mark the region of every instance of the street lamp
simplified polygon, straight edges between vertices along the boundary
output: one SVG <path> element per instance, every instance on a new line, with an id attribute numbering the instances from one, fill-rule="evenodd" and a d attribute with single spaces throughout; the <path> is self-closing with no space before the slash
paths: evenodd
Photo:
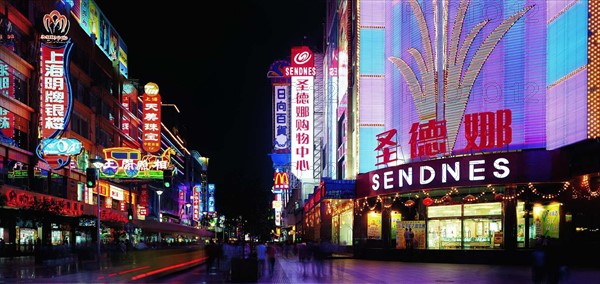
<path id="1" fill-rule="evenodd" d="M 96 187 L 97 199 L 97 251 L 98 259 L 100 259 L 101 253 L 101 229 L 100 224 L 101 212 L 100 197 L 99 184 L 97 181 L 95 187 Z M 100 173 L 99 175 L 100 170 L 105 163 L 107 161 L 101 158 L 92 158 L 94 159 L 89 159 L 89 163 L 94 166 L 94 168 L 96 172 L 95 177 L 96 181 L 99 180 Z"/>
<path id="2" fill-rule="evenodd" d="M 162 222 L 161 213 L 161 208 L 160 210 L 161 205 L 160 203 L 162 192 L 163 194 L 163 190 L 159 190 L 161 189 L 157 190 L 156 191 L 156 192 L 158 196 L 158 214 L 159 222 Z M 159 245 L 161 242 L 161 233 L 159 229 L 158 235 L 158 239 Z"/>
<path id="3" fill-rule="evenodd" d="M 186 214 L 188 218 L 189 222 L 190 220 L 190 226 L 191 224 L 191 211 L 190 213 L 191 204 L 189 203 L 187 203 L 185 204 L 186 208 Z"/>
<path id="4" fill-rule="evenodd" d="M 179 112 L 180 114 L 180 111 L 176 104 L 174 104 L 162 103 L 161 106 L 170 106 L 174 107 L 178 114 Z"/>

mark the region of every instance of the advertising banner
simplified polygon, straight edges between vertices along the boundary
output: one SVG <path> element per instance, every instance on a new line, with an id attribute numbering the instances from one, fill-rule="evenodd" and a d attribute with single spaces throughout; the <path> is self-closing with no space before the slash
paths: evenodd
<path id="1" fill-rule="evenodd" d="M 426 230 L 425 221 L 396 221 L 396 228 L 397 229 L 396 236 L 396 248 L 401 249 L 407 249 L 406 234 L 407 231 L 412 232 L 412 240 L 409 238 L 409 247 L 411 244 L 414 249 L 425 249 L 426 244 L 425 241 Z"/>
<path id="2" fill-rule="evenodd" d="M 314 153 L 313 136 L 314 126 L 313 121 L 314 113 L 314 76 L 316 76 L 316 68 L 314 65 L 314 57 L 312 51 L 306 46 L 292 47 L 292 59 L 291 66 L 284 69 L 285 76 L 291 76 L 291 143 L 291 172 L 299 179 L 313 179 L 313 159 Z"/>
<path id="3" fill-rule="evenodd" d="M 370 239 L 374 239 L 378 240 L 382 238 L 382 230 L 381 217 L 381 213 L 370 212 L 368 215 L 367 220 L 368 224 L 367 231 L 367 238 Z"/>
<path id="4" fill-rule="evenodd" d="M 159 93 L 158 85 L 150 82 L 145 85 L 144 90 L 145 92 L 142 97 L 142 146 L 144 150 L 150 153 L 155 153 L 160 150 L 161 130 L 161 97 Z"/>
<path id="5" fill-rule="evenodd" d="M 40 36 L 41 43 L 40 50 L 40 99 L 39 134 L 42 139 L 36 150 L 36 155 L 53 170 L 60 169 L 70 164 L 71 156 L 80 154 L 83 145 L 76 139 L 61 139 L 61 135 L 66 131 L 72 110 L 72 92 L 70 84 L 68 59 L 73 44 L 68 36 L 70 24 L 69 19 L 64 15 L 60 14 L 56 9 L 44 15 L 42 19 L 44 30 Z"/>
<path id="6" fill-rule="evenodd" d="M 290 145 L 289 136 L 290 119 L 289 112 L 290 107 L 289 102 L 289 86 L 285 86 L 274 86 L 273 116 L 274 126 L 273 132 L 274 136 L 273 148 L 276 152 L 279 151 L 289 150 Z"/>

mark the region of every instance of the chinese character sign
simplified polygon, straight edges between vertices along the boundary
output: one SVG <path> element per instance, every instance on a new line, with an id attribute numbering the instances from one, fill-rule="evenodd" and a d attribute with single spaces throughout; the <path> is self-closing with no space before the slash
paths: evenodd
<path id="1" fill-rule="evenodd" d="M 8 97 L 15 98 L 14 89 L 14 76 L 12 67 L 11 67 L 3 61 L 0 60 L 0 94 L 1 94 Z"/>
<path id="2" fill-rule="evenodd" d="M 376 157 L 377 159 L 375 166 L 382 166 L 380 165 L 388 166 L 392 163 L 398 160 L 396 151 L 397 143 L 396 139 L 397 131 L 394 129 L 392 129 L 376 135 L 377 143 L 377 147 L 374 149 L 377 153 Z"/>
<path id="3" fill-rule="evenodd" d="M 289 94 L 288 86 L 275 86 L 274 89 L 275 90 L 273 106 L 274 124 L 274 136 L 273 149 L 276 151 L 289 150 L 289 104 L 288 100 Z"/>
<path id="4" fill-rule="evenodd" d="M 40 122 L 41 136 L 44 138 L 54 138 L 65 129 L 71 109 L 69 88 L 68 87 L 69 82 L 66 78 L 65 62 L 71 46 L 70 41 L 68 44 L 57 46 L 51 46 L 44 44 L 41 45 L 40 78 L 40 88 L 41 92 L 40 107 Z"/>
<path id="5" fill-rule="evenodd" d="M 39 135 L 42 139 L 36 153 L 42 162 L 46 163 L 50 169 L 57 170 L 70 164 L 71 155 L 78 155 L 81 150 L 81 144 L 77 139 L 66 140 L 60 137 L 66 130 L 72 109 L 72 103 L 68 64 L 69 55 L 72 47 L 72 43 L 67 35 L 70 27 L 69 19 L 64 15 L 60 14 L 56 9 L 42 17 L 43 30 L 40 36 L 41 43 L 40 48 L 39 67 L 40 73 L 39 84 L 40 96 Z"/>
<path id="6" fill-rule="evenodd" d="M 130 119 L 128 115 L 124 114 L 122 115 L 121 124 L 121 128 L 125 134 L 130 135 Z M 128 95 L 123 95 L 121 105 L 122 103 L 123 108 L 130 110 L 130 99 Z"/>
<path id="7" fill-rule="evenodd" d="M 158 86 L 154 83 L 147 83 L 144 88 L 145 92 L 142 97 L 142 102 L 143 106 L 142 113 L 142 128 L 143 126 L 142 145 L 143 149 L 148 152 L 154 153 L 160 150 L 161 120 L 161 98 L 158 92 Z"/>
<path id="8" fill-rule="evenodd" d="M 197 185 L 193 187 L 193 220 L 197 221 L 200 220 L 200 212 L 201 208 L 200 203 L 200 197 L 201 189 L 200 185 Z"/>
<path id="9" fill-rule="evenodd" d="M 215 196 L 214 198 L 215 190 L 215 185 L 213 184 L 208 184 L 208 198 L 207 196 L 208 204 L 208 212 L 211 213 L 215 212 Z"/>
<path id="10" fill-rule="evenodd" d="M 6 109 L 0 107 L 0 130 L 1 134 L 11 139 L 14 135 L 14 114 Z"/>
<path id="11" fill-rule="evenodd" d="M 313 139 L 313 111 L 314 89 L 314 77 L 316 74 L 314 67 L 314 61 L 313 54 L 307 46 L 292 48 L 291 85 L 291 153 L 292 172 L 297 178 L 302 179 L 313 178 L 313 154 L 314 150 Z"/>
<path id="12" fill-rule="evenodd" d="M 447 17 L 436 18 L 436 1 L 413 1 L 403 10 L 404 1 L 397 1 L 379 12 L 386 17 L 383 22 L 399 23 L 386 28 L 385 44 L 372 46 L 385 49 L 385 57 L 394 68 L 380 69 L 386 78 L 392 78 L 385 92 L 385 129 L 397 129 L 397 141 L 400 158 L 407 162 L 462 155 L 541 148 L 552 149 L 565 143 L 573 143 L 586 136 L 585 122 L 581 128 L 573 126 L 574 117 L 561 111 L 568 102 L 585 101 L 587 96 L 586 88 L 563 95 L 565 86 L 585 85 L 586 75 L 583 71 L 586 61 L 573 57 L 556 59 L 547 52 L 554 46 L 562 46 L 588 37 L 588 29 L 567 25 L 567 19 L 554 20 L 567 10 L 555 9 L 544 1 L 536 1 L 536 5 L 519 4 L 510 7 L 499 5 L 493 1 L 474 1 L 447 0 Z M 437 44 L 439 36 L 431 36 L 430 30 L 443 30 L 444 44 Z M 567 30 L 570 36 L 547 37 Z M 495 16 L 481 12 L 493 9 L 499 9 Z M 361 57 L 361 65 L 375 63 Z M 572 66 L 557 72 L 555 66 Z M 557 105 L 551 111 L 546 105 Z M 573 9 L 587 9 L 583 5 Z M 554 103 L 546 103 L 551 97 Z M 485 29 L 479 25 L 486 22 Z M 563 27 L 558 33 L 557 26 Z"/>

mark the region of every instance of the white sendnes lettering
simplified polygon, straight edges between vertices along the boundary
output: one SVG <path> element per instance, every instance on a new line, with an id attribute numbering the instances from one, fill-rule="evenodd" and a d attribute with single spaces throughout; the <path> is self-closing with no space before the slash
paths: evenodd
<path id="1" fill-rule="evenodd" d="M 429 184 L 435 177 L 435 170 L 430 166 L 422 166 L 420 169 L 420 184 Z M 425 179 L 426 173 L 424 172 L 428 171 L 430 174 L 429 178 Z"/>
<path id="2" fill-rule="evenodd" d="M 413 174 L 412 167 L 411 167 L 407 169 L 408 171 L 408 172 L 404 169 L 399 170 L 399 176 L 400 174 L 399 182 L 399 186 L 402 187 L 404 186 L 404 182 L 405 180 L 408 185 L 412 185 Z"/>
<path id="3" fill-rule="evenodd" d="M 384 173 L 384 189 L 389 189 L 393 188 L 393 180 L 394 180 L 393 176 L 393 172 L 389 171 L 389 172 Z"/>
<path id="4" fill-rule="evenodd" d="M 484 173 L 486 169 L 482 168 L 476 168 L 477 165 L 481 165 L 485 164 L 485 160 L 476 160 L 472 161 L 469 161 L 469 180 L 474 181 L 479 180 L 483 180 L 486 178 L 483 176 L 476 176 L 476 173 Z"/>
<path id="5" fill-rule="evenodd" d="M 493 174 L 496 178 L 503 178 L 507 177 L 510 173 L 510 168 L 504 165 L 508 165 L 509 163 L 508 159 L 504 158 L 500 158 L 495 160 L 493 164 L 495 169 L 498 169 L 498 171 L 494 171 Z"/>
<path id="6" fill-rule="evenodd" d="M 442 183 L 446 183 L 447 181 L 447 174 L 449 174 L 453 177 L 455 181 L 459 181 L 460 179 L 460 164 L 457 160 L 455 163 L 454 169 L 451 168 L 449 164 L 442 164 Z"/>
<path id="7" fill-rule="evenodd" d="M 372 181 L 372 185 L 371 186 L 372 190 L 376 191 L 378 190 L 380 186 L 379 179 L 379 175 L 375 174 L 374 176 L 373 174 L 371 181 Z"/>
<path id="8" fill-rule="evenodd" d="M 509 159 L 505 158 L 498 158 L 493 161 L 492 166 L 494 170 L 486 173 L 486 160 L 482 159 L 466 161 L 454 161 L 447 163 L 436 164 L 435 167 L 427 165 L 399 167 L 399 168 L 394 167 L 393 170 L 383 171 L 375 173 L 371 176 L 371 190 L 376 191 L 381 189 L 386 190 L 398 190 L 407 187 L 411 187 L 417 178 L 415 174 L 417 174 L 419 179 L 417 186 L 422 185 L 434 184 L 437 185 L 450 184 L 461 181 L 461 176 L 468 176 L 468 181 L 484 181 L 487 179 L 504 179 L 509 177 L 511 172 Z M 460 167 L 462 162 L 464 167 Z M 413 170 L 418 172 L 414 173 Z"/>

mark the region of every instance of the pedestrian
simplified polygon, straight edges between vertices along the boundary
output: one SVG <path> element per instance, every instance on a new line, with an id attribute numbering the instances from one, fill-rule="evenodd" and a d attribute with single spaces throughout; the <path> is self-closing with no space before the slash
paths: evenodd
<path id="1" fill-rule="evenodd" d="M 277 250 L 274 243 L 269 243 L 268 247 L 267 245 L 266 253 L 268 265 L 269 273 L 271 276 L 273 275 L 275 263 L 276 253 Z"/>
<path id="2" fill-rule="evenodd" d="M 124 241 L 118 241 L 118 243 L 119 249 L 121 253 L 126 253 L 127 251 L 126 245 Z"/>
<path id="3" fill-rule="evenodd" d="M 222 249 L 223 253 L 222 254 L 222 262 L 220 265 L 220 269 L 223 275 L 224 280 L 229 280 L 229 279 L 231 272 L 231 263 L 232 259 L 236 256 L 236 247 L 233 241 L 228 241 L 223 244 Z"/>
<path id="4" fill-rule="evenodd" d="M 410 249 L 413 249 L 414 247 L 414 231 L 413 233 L 412 228 L 409 228 L 409 241 Z"/>
<path id="5" fill-rule="evenodd" d="M 259 279 L 262 276 L 266 269 L 266 264 L 267 258 L 266 260 L 267 254 L 266 256 L 267 250 L 267 246 L 263 243 L 259 243 L 256 247 L 256 252 L 258 264 L 258 275 Z"/>
<path id="6" fill-rule="evenodd" d="M 212 269 L 215 263 L 215 261 L 217 257 L 217 247 L 213 240 L 210 240 L 208 244 L 207 244 L 205 248 L 207 257 L 207 264 L 206 268 L 207 270 L 207 274 Z"/>
<path id="7" fill-rule="evenodd" d="M 307 272 L 307 267 L 309 263 L 310 259 L 310 256 L 308 244 L 304 242 L 302 243 L 297 244 L 297 249 L 298 259 L 301 264 L 302 268 L 302 272 L 303 276 L 306 276 Z"/>
<path id="8" fill-rule="evenodd" d="M 404 236 L 405 248 L 405 249 L 409 249 L 411 245 L 410 242 L 411 242 L 411 238 L 410 233 L 408 228 L 405 228 Z"/>
<path id="9" fill-rule="evenodd" d="M 553 238 L 546 237 L 547 243 L 545 253 L 545 265 L 546 277 L 547 283 L 552 284 L 556 284 L 560 282 L 560 269 L 562 265 L 562 261 L 560 253 L 560 244 L 557 239 Z"/>
<path id="10" fill-rule="evenodd" d="M 535 245 L 534 250 L 532 253 L 532 280 L 534 284 L 540 284 L 545 282 L 546 276 L 546 256 L 544 244 L 544 236 L 538 236 Z"/>

